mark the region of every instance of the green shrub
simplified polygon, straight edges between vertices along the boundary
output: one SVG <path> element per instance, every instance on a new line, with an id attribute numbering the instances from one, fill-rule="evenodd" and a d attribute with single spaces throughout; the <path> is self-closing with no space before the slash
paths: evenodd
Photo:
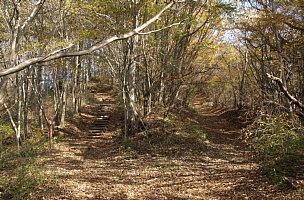
<path id="1" fill-rule="evenodd" d="M 290 175 L 295 174 L 298 166 L 300 166 L 303 161 L 304 149 L 304 138 L 303 133 L 301 129 L 295 129 L 292 124 L 289 120 L 287 114 L 283 114 L 277 117 L 273 117 L 268 115 L 264 115 L 258 120 L 251 135 L 253 135 L 252 140 L 253 147 L 257 152 L 259 156 L 263 163 L 262 169 L 266 174 L 269 178 L 271 182 L 275 185 L 277 189 L 282 190 L 293 188 L 290 179 Z"/>
<path id="2" fill-rule="evenodd" d="M 293 186 L 289 178 L 288 177 L 279 165 L 271 164 L 267 164 L 269 165 L 264 165 L 262 168 L 262 172 L 266 174 L 272 184 L 275 185 L 276 189 L 281 190 L 287 190 L 293 188 Z"/>
<path id="3" fill-rule="evenodd" d="M 43 184 L 43 183 L 45 179 L 42 172 L 37 168 L 32 165 L 26 165 L 18 168 L 16 176 L 16 178 L 12 178 L 9 182 L 5 187 L 5 192 L 4 190 L 3 195 L 4 199 L 16 199 L 14 200 L 29 199 L 33 192 L 37 190 L 39 185 Z"/>
<path id="4" fill-rule="evenodd" d="M 38 156 L 46 151 L 48 145 L 45 140 L 36 141 L 38 140 L 30 140 L 30 142 L 24 143 L 19 152 L 15 147 L 9 147 L 4 151 L 0 152 L 0 171 L 6 172 L 0 179 L 0 199 L 13 199 L 17 200 L 26 199 L 41 199 L 40 196 L 48 195 L 49 191 L 46 191 L 46 189 L 51 183 L 44 171 L 39 165 L 39 161 Z"/>
<path id="5" fill-rule="evenodd" d="M 201 125 L 190 122 L 189 123 L 185 123 L 183 126 L 182 130 L 187 133 L 190 134 L 192 134 L 197 137 L 198 136 L 203 136 L 205 139 L 207 135 L 207 133 L 203 130 Z"/>
<path id="6" fill-rule="evenodd" d="M 14 136 L 14 132 L 10 125 L 8 124 L 0 124 L 0 146 L 3 146 L 7 141 L 12 139 Z"/>
<path id="7" fill-rule="evenodd" d="M 255 148 L 265 160 L 276 160 L 285 156 L 291 155 L 295 155 L 300 153 L 304 150 L 302 145 L 304 140 L 303 136 L 300 132 L 293 129 L 287 118 L 286 114 L 283 115 L 276 117 L 265 116 L 264 118 L 258 121 L 258 127 L 259 133 L 254 136 L 257 136 L 253 138 L 253 143 Z"/>

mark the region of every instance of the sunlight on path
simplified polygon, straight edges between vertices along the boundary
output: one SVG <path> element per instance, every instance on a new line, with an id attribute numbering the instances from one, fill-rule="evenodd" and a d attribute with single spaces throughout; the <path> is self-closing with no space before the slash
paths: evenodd
<path id="1" fill-rule="evenodd" d="M 55 174 L 60 181 L 60 193 L 53 199 L 274 199 L 275 197 L 265 178 L 258 171 L 258 165 L 252 161 L 251 154 L 241 142 L 236 137 L 229 135 L 229 131 L 234 131 L 234 134 L 239 134 L 240 128 L 217 113 L 205 112 L 196 120 L 208 131 L 208 141 L 205 142 L 206 150 L 199 153 L 195 152 L 181 152 L 182 156 L 166 154 L 156 149 L 157 154 L 129 154 L 122 150 L 121 144 L 114 139 L 119 132 L 103 130 L 98 138 L 88 137 L 85 132 L 80 138 L 66 139 L 58 145 L 51 158 L 44 162 L 48 166 L 49 174 Z M 103 94 L 95 94 L 101 104 L 106 100 L 114 106 L 112 98 Z"/>

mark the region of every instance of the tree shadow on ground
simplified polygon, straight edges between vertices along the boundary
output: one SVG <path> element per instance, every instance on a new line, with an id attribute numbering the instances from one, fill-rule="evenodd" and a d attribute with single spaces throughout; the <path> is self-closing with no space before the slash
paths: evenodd
<path id="1" fill-rule="evenodd" d="M 80 132 L 78 138 L 68 137 L 64 139 L 59 149 L 53 151 L 52 158 L 45 161 L 61 181 L 64 188 L 55 199 L 66 199 L 70 198 L 87 199 L 256 199 L 275 199 L 277 194 L 268 184 L 266 178 L 258 171 L 258 166 L 251 157 L 251 153 L 244 143 L 240 140 L 240 131 L 243 125 L 234 111 L 221 112 L 213 110 L 201 112 L 194 114 L 189 111 L 181 113 L 181 118 L 186 119 L 190 118 L 207 131 L 207 138 L 198 135 L 184 134 L 174 127 L 167 127 L 151 126 L 149 131 L 139 133 L 132 137 L 126 138 L 120 136 L 120 126 L 121 114 L 119 108 L 111 109 L 110 128 L 94 139 L 87 137 L 87 129 L 83 128 Z M 93 106 L 90 111 L 95 111 Z"/>

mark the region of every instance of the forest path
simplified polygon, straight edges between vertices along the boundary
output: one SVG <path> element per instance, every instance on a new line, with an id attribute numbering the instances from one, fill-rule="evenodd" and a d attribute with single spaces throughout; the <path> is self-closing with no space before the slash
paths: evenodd
<path id="1" fill-rule="evenodd" d="M 195 119 L 204 129 L 208 134 L 207 140 L 202 141 L 196 138 L 184 138 L 179 135 L 170 136 L 159 133 L 157 140 L 150 138 L 148 143 L 144 143 L 142 139 L 138 139 L 139 148 L 136 153 L 126 148 L 118 138 L 119 132 L 119 112 L 112 97 L 104 93 L 94 94 L 98 100 L 95 104 L 88 105 L 83 109 L 81 115 L 73 122 L 83 130 L 77 132 L 76 128 L 71 128 L 66 132 L 74 133 L 62 140 L 44 162 L 49 174 L 55 175 L 59 184 L 57 195 L 50 199 L 209 199 L 278 199 L 282 197 L 276 195 L 267 182 L 266 178 L 258 172 L 258 165 L 253 162 L 250 151 L 239 138 L 242 125 L 238 122 L 234 111 L 222 112 L 201 106 L 202 100 L 198 98 L 194 105 L 199 111 Z M 109 116 L 101 127 L 96 127 L 96 120 L 102 116 Z M 160 146 L 155 143 L 160 140 L 170 140 L 170 146 Z M 150 136 L 143 136 L 144 140 Z"/>

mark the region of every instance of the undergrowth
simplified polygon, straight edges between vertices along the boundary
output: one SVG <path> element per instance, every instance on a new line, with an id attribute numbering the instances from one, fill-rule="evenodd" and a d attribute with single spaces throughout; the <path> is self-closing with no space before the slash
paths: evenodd
<path id="1" fill-rule="evenodd" d="M 207 134 L 200 125 L 188 119 L 183 119 L 177 114 L 169 114 L 168 117 L 164 118 L 161 123 L 154 127 L 151 127 L 147 130 L 137 134 L 133 137 L 123 138 L 118 139 L 123 142 L 121 149 L 122 153 L 128 156 L 135 157 L 142 154 L 160 154 L 164 156 L 174 157 L 183 155 L 188 156 L 195 154 L 200 153 L 206 150 L 206 146 L 205 142 Z"/>
<path id="2" fill-rule="evenodd" d="M 0 159 L 0 169 L 1 173 L 0 186 L 0 199 L 11 199 L 15 200 L 32 199 L 40 199 L 40 197 L 51 195 L 48 189 L 51 185 L 55 185 L 53 180 L 49 180 L 49 176 L 46 175 L 42 166 L 39 165 L 40 155 L 44 153 L 48 147 L 48 144 L 46 140 L 30 140 L 23 144 L 20 150 L 18 151 L 15 146 L 11 146 L 7 147 L 1 146 Z"/>
<path id="3" fill-rule="evenodd" d="M 262 162 L 262 170 L 268 177 L 272 184 L 279 190 L 287 190 L 295 188 L 299 189 L 303 188 L 303 183 L 301 184 L 304 172 L 303 168 L 304 164 L 304 134 L 302 129 L 296 128 L 294 126 L 290 121 L 287 114 L 283 114 L 277 117 L 266 115 L 268 114 L 262 114 L 260 118 L 249 131 L 250 138 L 253 148 L 258 154 L 259 158 Z M 296 183 L 300 182 L 300 184 Z"/>
<path id="4" fill-rule="evenodd" d="M 14 132 L 11 127 L 8 123 L 4 123 L 0 122 L 1 123 L 0 128 L 0 148 L 6 145 L 14 143 Z"/>

